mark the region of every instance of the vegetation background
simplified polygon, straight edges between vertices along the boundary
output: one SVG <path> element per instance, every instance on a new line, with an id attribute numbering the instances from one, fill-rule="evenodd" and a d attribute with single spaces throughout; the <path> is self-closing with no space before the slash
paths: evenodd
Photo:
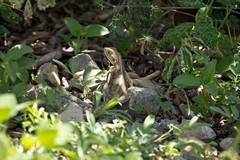
<path id="1" fill-rule="evenodd" d="M 86 159 L 204 159 L 227 159 L 235 160 L 239 159 L 240 130 L 239 126 L 240 108 L 240 51 L 239 0 L 105 0 L 94 0 L 90 1 L 80 0 L 0 0 L 0 149 L 0 155 L 1 159 Z M 102 92 L 91 87 L 103 83 L 101 76 L 106 74 L 107 65 L 103 63 L 102 49 L 107 46 L 116 48 L 121 54 L 125 63 L 125 67 L 128 71 L 137 73 L 141 78 L 157 71 L 161 73 L 158 77 L 152 80 L 156 86 L 161 86 L 163 96 L 159 98 L 159 107 L 156 112 L 147 107 L 136 104 L 137 107 L 128 109 L 116 108 L 120 98 L 116 97 L 104 104 Z M 58 79 L 64 77 L 68 80 L 75 76 L 77 63 L 71 58 L 82 52 L 91 56 L 100 67 L 101 71 L 91 79 L 92 69 L 87 67 L 83 73 L 83 78 L 78 88 L 71 87 L 67 89 L 62 82 L 42 78 L 39 74 L 40 67 L 47 63 L 55 64 L 60 71 Z M 71 122 L 65 123 L 57 118 L 57 111 L 65 109 L 58 98 L 58 94 L 65 95 L 73 94 L 83 101 L 89 99 L 92 108 L 83 110 L 84 118 L 83 122 Z M 203 127 L 210 127 L 216 134 L 214 139 L 202 140 L 185 135 L 185 131 L 201 129 Z M 171 120 L 176 120 L 179 124 L 169 123 L 166 130 L 158 130 L 159 122 L 164 118 Z M 36 87 L 37 96 L 30 98 L 27 94 L 32 86 L 41 85 L 41 92 Z M 221 147 L 221 141 L 228 139 L 227 148 Z M 173 118 L 174 107 L 180 112 Z"/>

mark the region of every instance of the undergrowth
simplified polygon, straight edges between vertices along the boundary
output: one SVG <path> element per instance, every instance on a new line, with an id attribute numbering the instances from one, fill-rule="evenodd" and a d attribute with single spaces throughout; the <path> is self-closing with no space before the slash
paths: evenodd
<path id="1" fill-rule="evenodd" d="M 11 32 L 7 28 L 7 23 L 21 23 L 23 19 L 27 22 L 33 17 L 32 5 L 37 5 L 38 9 L 42 11 L 57 4 L 54 0 L 40 1 L 33 2 L 29 0 L 17 1 L 3 0 L 0 4 L 0 14 L 4 24 L 0 24 L 1 41 L 11 49 L 7 51 L 0 51 L 0 79 L 0 155 L 1 159 L 127 159 L 154 159 L 161 158 L 170 159 L 174 157 L 181 156 L 186 146 L 192 146 L 195 150 L 191 155 L 198 159 L 212 159 L 217 157 L 206 152 L 206 148 L 216 146 L 213 141 L 201 146 L 182 137 L 184 131 L 203 126 L 215 125 L 219 123 L 214 118 L 221 119 L 232 123 L 236 134 L 234 142 L 228 149 L 221 152 L 216 156 L 225 159 L 239 159 L 237 152 L 240 139 L 240 131 L 235 122 L 239 122 L 240 110 L 240 70 L 239 57 L 240 41 L 239 32 L 235 26 L 239 26 L 238 13 L 237 9 L 240 4 L 239 0 L 213 0 L 209 1 L 201 0 L 196 1 L 186 0 L 179 0 L 173 5 L 168 3 L 170 10 L 163 6 L 164 2 L 159 0 L 149 1 L 138 0 L 136 1 L 128 0 L 121 4 L 127 6 L 126 11 L 116 14 L 108 22 L 108 26 L 111 33 L 109 37 L 113 39 L 115 47 L 123 54 L 134 48 L 137 41 L 143 41 L 146 46 L 151 46 L 157 38 L 156 53 L 160 50 L 172 50 L 173 52 L 164 59 L 164 68 L 160 79 L 167 85 L 173 85 L 170 95 L 176 99 L 187 91 L 193 89 L 197 90 L 197 94 L 178 105 L 191 110 L 199 117 L 194 116 L 189 120 L 182 119 L 180 126 L 169 125 L 169 131 L 160 135 L 154 127 L 155 117 L 150 114 L 143 123 L 131 122 L 131 117 L 124 111 L 113 108 L 120 100 L 116 97 L 104 105 L 99 104 L 103 95 L 97 91 L 92 91 L 90 85 L 100 84 L 102 72 L 90 79 L 90 70 L 86 68 L 81 86 L 84 93 L 84 98 L 90 95 L 93 96 L 95 109 L 93 113 L 86 111 L 86 122 L 76 123 L 64 123 L 57 119 L 55 114 L 45 111 L 54 105 L 56 94 L 61 93 L 67 94 L 62 87 L 53 88 L 49 86 L 43 80 L 36 78 L 35 82 L 41 84 L 45 93 L 39 97 L 44 103 L 44 108 L 39 106 L 39 101 L 29 101 L 24 95 L 28 87 L 27 83 L 30 81 L 29 68 L 35 65 L 35 61 L 26 55 L 33 51 L 28 45 L 20 44 L 12 46 Z M 77 21 L 69 17 L 63 20 L 70 31 L 70 36 L 61 35 L 73 47 L 76 54 L 84 48 L 82 44 L 86 37 L 101 36 L 109 33 L 108 29 L 100 25 L 89 25 L 84 27 Z M 195 10 L 194 21 L 189 21 L 178 24 L 173 24 L 169 13 L 175 10 L 181 12 L 185 6 Z M 21 123 L 22 135 L 16 141 L 9 136 L 10 127 L 13 122 Z M 60 61 L 53 61 L 59 65 L 72 76 L 75 71 L 74 62 L 70 63 L 70 70 Z M 159 31 L 163 32 L 156 34 L 152 29 L 164 24 L 164 28 Z M 112 118 L 109 123 L 99 123 L 98 118 Z M 99 1 L 95 2 L 105 10 L 112 8 Z M 171 140 L 172 136 L 180 137 L 174 141 Z M 208 123 L 199 123 L 204 121 Z"/>

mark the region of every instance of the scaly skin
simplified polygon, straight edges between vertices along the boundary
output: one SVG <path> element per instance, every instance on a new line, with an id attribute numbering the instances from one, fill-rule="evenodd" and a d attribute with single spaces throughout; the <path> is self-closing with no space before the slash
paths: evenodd
<path id="1" fill-rule="evenodd" d="M 131 82 L 131 81 L 125 70 L 122 62 L 122 58 L 119 52 L 113 47 L 105 47 L 104 49 L 104 53 L 105 55 L 112 65 L 110 69 L 107 77 L 107 81 L 105 85 L 104 86 L 104 90 L 106 98 L 109 99 L 113 98 L 115 94 L 116 95 L 122 96 L 128 93 L 127 92 L 128 88 L 127 87 L 132 85 Z"/>

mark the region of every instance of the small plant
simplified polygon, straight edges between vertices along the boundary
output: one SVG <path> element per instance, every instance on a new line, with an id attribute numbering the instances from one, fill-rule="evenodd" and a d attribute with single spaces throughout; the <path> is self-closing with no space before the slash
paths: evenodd
<path id="1" fill-rule="evenodd" d="M 20 44 L 22 45 L 16 45 L 10 49 L 5 53 L 0 51 L 0 75 L 4 75 L 0 77 L 0 93 L 6 93 L 10 90 L 14 93 L 15 93 L 17 97 L 23 97 L 27 89 L 27 85 L 26 82 L 27 82 L 29 78 L 29 74 L 27 68 L 35 64 L 35 62 L 33 59 L 23 56 L 33 51 L 30 47 L 24 44 Z"/>
<path id="2" fill-rule="evenodd" d="M 86 43 L 86 38 L 99 36 L 103 36 L 109 33 L 108 29 L 105 27 L 101 25 L 96 24 L 92 24 L 84 27 L 76 20 L 70 17 L 66 17 L 65 19 L 64 17 L 64 21 L 69 30 L 73 37 L 72 39 L 71 36 L 61 35 L 73 48 L 74 49 L 74 53 L 76 54 L 84 48 L 84 43 Z"/>
<path id="3" fill-rule="evenodd" d="M 106 73 L 106 71 L 104 70 L 94 70 L 90 67 L 86 67 L 86 68 L 83 72 L 81 70 L 82 74 L 82 80 L 81 78 L 77 79 L 72 78 L 72 84 L 74 84 L 73 86 L 83 91 L 83 96 L 86 97 L 91 90 L 91 88 L 93 88 L 101 84 L 104 80 L 104 76 Z M 53 61 L 59 65 L 59 66 L 63 68 L 64 71 L 68 73 L 72 76 L 74 77 L 74 75 L 77 71 L 76 70 L 76 62 L 71 59 L 69 61 L 69 68 L 64 64 L 60 61 L 54 59 Z"/>

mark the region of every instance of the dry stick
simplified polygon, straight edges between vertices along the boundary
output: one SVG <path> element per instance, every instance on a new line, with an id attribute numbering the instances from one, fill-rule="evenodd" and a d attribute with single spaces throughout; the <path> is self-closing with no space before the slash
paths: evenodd
<path id="1" fill-rule="evenodd" d="M 150 80 L 155 78 L 158 77 L 161 72 L 159 71 L 161 70 L 156 70 L 155 72 L 151 74 L 141 78 L 142 79 L 146 79 Z"/>
<path id="2" fill-rule="evenodd" d="M 226 10 L 226 14 L 223 20 L 222 21 L 221 25 L 217 28 L 219 29 L 222 28 L 225 22 L 229 16 L 232 11 L 232 8 L 229 9 L 229 11 L 227 6 Z"/>

